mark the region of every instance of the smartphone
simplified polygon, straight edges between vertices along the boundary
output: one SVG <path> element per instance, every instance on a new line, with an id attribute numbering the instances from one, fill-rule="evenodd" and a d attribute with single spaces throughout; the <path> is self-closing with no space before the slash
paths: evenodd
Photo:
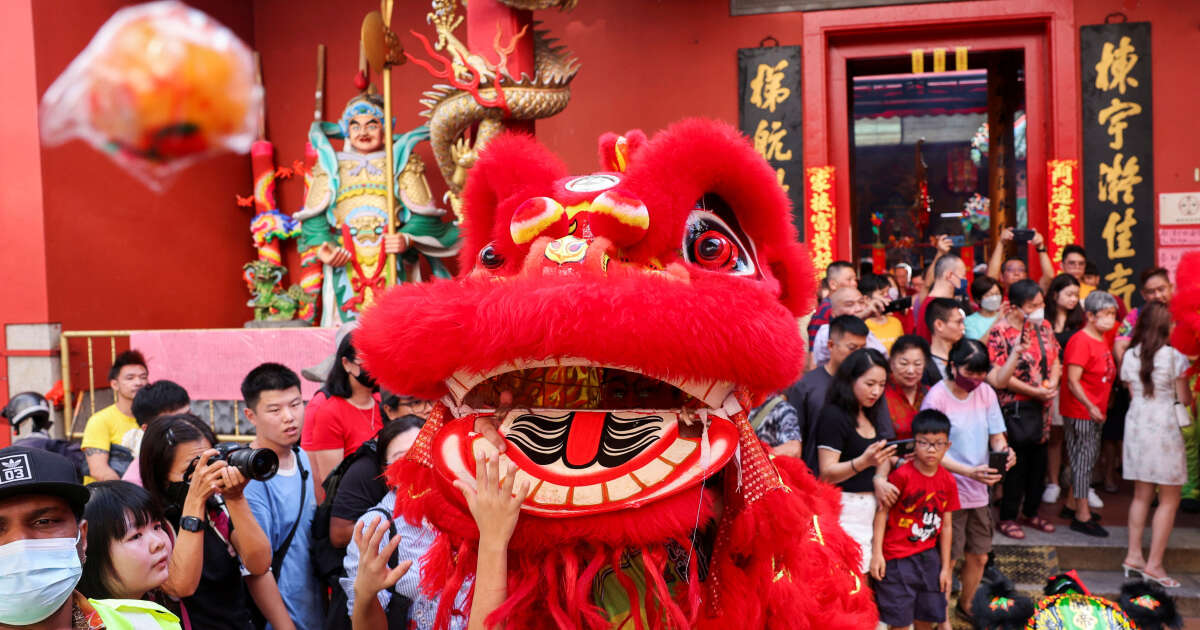
<path id="1" fill-rule="evenodd" d="M 913 302 L 911 295 L 903 298 L 899 298 L 888 303 L 883 309 L 883 313 L 897 313 L 905 311 L 911 308 Z"/>
<path id="2" fill-rule="evenodd" d="M 1015 228 L 1013 231 L 1013 240 L 1017 242 L 1027 242 L 1033 239 L 1035 233 L 1033 229 L 1023 228 Z"/>
<path id="3" fill-rule="evenodd" d="M 909 438 L 910 439 L 896 440 L 887 442 L 885 446 L 887 447 L 896 446 L 896 450 L 895 455 L 900 458 L 903 458 L 912 453 L 915 448 L 915 439 Z"/>
<path id="4" fill-rule="evenodd" d="M 998 471 L 1002 475 L 1004 474 L 1008 457 L 1008 453 L 1005 451 L 1000 452 L 990 452 L 989 456 L 988 465 L 989 467 Z"/>

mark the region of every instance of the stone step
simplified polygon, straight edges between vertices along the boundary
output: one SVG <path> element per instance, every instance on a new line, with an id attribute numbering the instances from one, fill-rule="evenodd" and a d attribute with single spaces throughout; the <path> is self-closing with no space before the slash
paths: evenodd
<path id="1" fill-rule="evenodd" d="M 1106 526 L 1110 536 L 1103 538 L 1090 537 L 1061 526 L 1054 533 L 1044 533 L 1025 527 L 1025 540 L 1014 540 L 997 532 L 992 540 L 998 558 L 1002 555 L 1012 558 L 1039 557 L 1047 555 L 1052 551 L 1057 561 L 1057 565 L 1064 570 L 1119 571 L 1127 550 L 1128 530 L 1123 526 Z M 1200 573 L 1200 528 L 1188 527 L 1177 527 L 1170 535 L 1165 563 L 1167 570 L 1172 574 Z M 1143 550 L 1148 549 L 1151 532 L 1147 529 L 1143 537 Z"/>

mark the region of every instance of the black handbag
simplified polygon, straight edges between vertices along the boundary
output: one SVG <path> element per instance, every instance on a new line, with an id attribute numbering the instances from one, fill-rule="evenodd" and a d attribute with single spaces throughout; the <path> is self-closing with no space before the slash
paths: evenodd
<path id="1" fill-rule="evenodd" d="M 1005 422 L 1008 442 L 1013 445 L 1024 446 L 1041 443 L 1045 438 L 1045 405 L 1037 400 L 1019 400 L 1002 406 L 1001 411 Z M 1037 341 L 1040 353 L 1040 364 L 1042 378 L 1046 378 L 1048 370 L 1045 347 L 1036 325 L 1032 334 Z"/>
<path id="2" fill-rule="evenodd" d="M 1021 446 L 1036 444 L 1043 441 L 1044 433 L 1044 407 L 1038 401 L 1017 401 L 1002 406 L 1001 411 L 1005 421 L 1008 443 L 1012 445 Z"/>

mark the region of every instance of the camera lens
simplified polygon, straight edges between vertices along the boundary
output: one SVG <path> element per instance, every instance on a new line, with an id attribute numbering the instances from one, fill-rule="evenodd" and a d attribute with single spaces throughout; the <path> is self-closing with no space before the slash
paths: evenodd
<path id="1" fill-rule="evenodd" d="M 226 453 L 226 460 L 229 465 L 237 468 L 248 480 L 265 481 L 271 479 L 277 472 L 279 463 L 278 456 L 272 451 L 268 449 L 253 449 L 246 447 L 231 450 Z"/>

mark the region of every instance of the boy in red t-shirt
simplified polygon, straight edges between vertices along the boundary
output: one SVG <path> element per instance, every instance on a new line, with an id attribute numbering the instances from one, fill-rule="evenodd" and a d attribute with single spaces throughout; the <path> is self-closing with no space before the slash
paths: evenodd
<path id="1" fill-rule="evenodd" d="M 949 446 L 950 421 L 944 413 L 934 409 L 924 409 L 913 418 L 912 428 L 916 447 L 913 459 L 892 472 L 887 480 L 899 490 L 899 496 L 890 509 L 881 508 L 876 512 L 870 574 L 881 621 L 894 630 L 913 625 L 915 630 L 931 629 L 946 619 L 947 597 L 951 583 L 951 513 L 960 508 L 955 479 L 940 463 Z"/>

